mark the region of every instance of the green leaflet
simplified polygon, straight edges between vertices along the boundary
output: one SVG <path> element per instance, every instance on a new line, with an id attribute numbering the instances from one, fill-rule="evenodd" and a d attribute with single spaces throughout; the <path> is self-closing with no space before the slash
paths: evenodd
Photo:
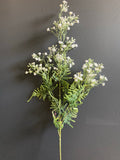
<path id="1" fill-rule="evenodd" d="M 29 101 L 34 97 L 36 97 L 40 99 L 43 98 L 43 100 L 45 100 L 47 95 L 47 89 L 42 85 L 41 84 L 40 88 L 35 89 L 32 94 L 32 95 L 28 100 L 27 102 L 31 102 Z"/>

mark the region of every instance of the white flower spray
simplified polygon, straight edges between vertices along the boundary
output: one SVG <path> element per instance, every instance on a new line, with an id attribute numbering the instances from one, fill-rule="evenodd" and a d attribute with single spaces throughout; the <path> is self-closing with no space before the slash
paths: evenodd
<path id="1" fill-rule="evenodd" d="M 59 150 L 60 160 L 62 160 L 61 147 L 61 132 L 66 123 L 67 124 L 72 127 L 71 122 L 76 122 L 73 120 L 77 117 L 78 111 L 78 106 L 82 104 L 84 100 L 89 93 L 92 88 L 101 84 L 103 86 L 105 85 L 105 81 L 108 81 L 107 77 L 101 74 L 103 68 L 104 68 L 103 64 L 96 63 L 93 59 L 86 60 L 82 67 L 81 71 L 76 73 L 73 77 L 70 76 L 71 72 L 70 70 L 73 65 L 75 65 L 74 60 L 67 55 L 69 51 L 77 47 L 76 40 L 72 37 L 68 37 L 67 34 L 70 29 L 74 24 L 79 23 L 79 16 L 76 16 L 72 11 L 68 12 L 68 2 L 64 0 L 60 6 L 60 10 L 58 20 L 54 21 L 52 27 L 47 28 L 47 32 L 51 32 L 57 37 L 58 43 L 49 47 L 48 48 L 48 52 L 42 53 L 40 52 L 31 54 L 34 61 L 28 64 L 28 70 L 24 74 L 32 74 L 35 76 L 39 76 L 42 78 L 42 82 L 39 88 L 35 89 L 32 94 L 28 102 L 34 97 L 45 100 L 48 99 L 51 103 L 50 108 L 52 112 L 53 122 L 58 131 L 59 139 Z M 70 78 L 73 81 L 69 81 Z M 58 95 L 55 94 L 58 93 Z"/>

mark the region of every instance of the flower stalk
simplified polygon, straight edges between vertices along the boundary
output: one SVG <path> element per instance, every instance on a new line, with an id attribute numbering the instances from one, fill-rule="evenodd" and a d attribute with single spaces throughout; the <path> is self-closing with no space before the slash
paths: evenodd
<path id="1" fill-rule="evenodd" d="M 61 144 L 61 127 L 58 131 L 59 139 L 59 160 L 62 160 L 62 154 L 61 147 L 62 149 Z"/>

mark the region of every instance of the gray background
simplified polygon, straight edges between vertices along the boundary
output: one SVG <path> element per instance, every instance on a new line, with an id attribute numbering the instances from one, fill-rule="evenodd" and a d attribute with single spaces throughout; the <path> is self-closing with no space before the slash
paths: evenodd
<path id="1" fill-rule="evenodd" d="M 58 139 L 57 132 L 52 123 L 51 116 L 48 103 L 33 99 L 30 103 L 26 103 L 27 99 L 30 95 L 33 89 L 39 85 L 39 79 L 24 75 L 27 64 L 33 52 L 46 51 L 48 47 L 56 41 L 52 35 L 46 32 L 46 28 L 50 26 L 58 13 L 58 5 L 62 2 L 55 0 L 0 0 L 0 160 L 58 160 Z M 79 115 L 74 125 L 74 129 L 66 126 L 62 133 L 62 142 L 63 160 L 120 160 L 120 89 L 120 6 L 120 0 L 69 0 L 70 10 L 71 10 L 80 15 L 80 24 L 75 26 L 71 30 L 70 35 L 76 38 L 79 47 L 71 53 L 71 57 L 75 59 L 76 66 L 72 68 L 72 73 L 78 72 L 85 59 L 94 58 L 97 62 L 101 62 L 105 65 L 104 74 L 108 77 L 109 81 L 105 87 L 98 87 L 92 90 L 85 102 L 79 109 Z"/>

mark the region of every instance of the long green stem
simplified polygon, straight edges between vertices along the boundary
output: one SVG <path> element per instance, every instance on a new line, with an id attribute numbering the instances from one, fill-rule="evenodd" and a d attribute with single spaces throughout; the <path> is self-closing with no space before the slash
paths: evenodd
<path id="1" fill-rule="evenodd" d="M 60 119 L 58 120 L 61 120 L 61 82 L 59 82 L 59 117 Z"/>
<path id="2" fill-rule="evenodd" d="M 59 136 L 59 158 L 60 156 L 59 160 L 62 160 L 62 156 L 61 145 L 61 127 L 58 132 Z"/>

